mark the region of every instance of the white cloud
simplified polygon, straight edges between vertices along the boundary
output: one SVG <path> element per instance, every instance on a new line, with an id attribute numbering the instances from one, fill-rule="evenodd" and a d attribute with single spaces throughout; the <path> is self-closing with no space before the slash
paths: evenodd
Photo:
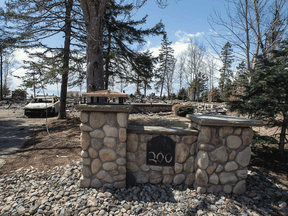
<path id="1" fill-rule="evenodd" d="M 146 46 L 148 49 L 150 47 L 151 43 L 150 39 L 149 41 L 148 39 Z"/>
<path id="2" fill-rule="evenodd" d="M 196 37 L 198 37 L 204 35 L 204 32 L 198 32 L 195 34 L 191 34 L 184 32 L 186 31 L 179 30 L 175 32 L 175 36 L 179 37 L 178 38 L 178 42 L 183 43 L 191 42 L 190 41 L 190 39 Z"/>

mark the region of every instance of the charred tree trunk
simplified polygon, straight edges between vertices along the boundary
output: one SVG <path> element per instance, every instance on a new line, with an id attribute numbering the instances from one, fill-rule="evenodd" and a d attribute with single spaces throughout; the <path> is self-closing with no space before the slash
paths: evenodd
<path id="1" fill-rule="evenodd" d="M 87 59 L 87 92 L 95 91 L 104 89 L 104 81 L 103 58 L 103 28 L 104 24 L 103 15 L 108 2 L 107 0 L 81 0 L 81 7 L 83 11 L 86 29 L 87 35 L 87 45 L 86 49 Z"/>
<path id="2" fill-rule="evenodd" d="M 58 119 L 62 119 L 66 118 L 66 107 L 67 91 L 68 83 L 69 65 L 70 53 L 71 33 L 71 15 L 73 4 L 73 0 L 67 0 L 66 5 L 65 27 L 65 38 L 64 47 L 63 54 L 64 52 L 63 61 L 63 65 L 62 69 L 63 69 L 61 89 L 60 106 L 59 114 Z"/>

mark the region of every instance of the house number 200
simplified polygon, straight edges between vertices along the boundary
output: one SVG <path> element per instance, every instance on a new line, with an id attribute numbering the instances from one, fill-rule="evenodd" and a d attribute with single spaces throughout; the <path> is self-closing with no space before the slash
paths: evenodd
<path id="1" fill-rule="evenodd" d="M 173 159 L 172 155 L 169 153 L 168 153 L 164 156 L 163 152 L 162 154 L 161 152 L 156 155 L 154 152 L 151 151 L 148 153 L 153 155 L 153 158 L 151 159 L 149 159 L 149 161 L 153 161 L 155 164 L 159 163 L 163 163 L 162 162 L 164 159 L 166 163 L 170 163 Z M 168 159 L 169 158 L 171 159 Z"/>

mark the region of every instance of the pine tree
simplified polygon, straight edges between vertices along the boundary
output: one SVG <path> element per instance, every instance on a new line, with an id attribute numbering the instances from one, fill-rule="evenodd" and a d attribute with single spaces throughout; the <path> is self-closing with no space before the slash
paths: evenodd
<path id="1" fill-rule="evenodd" d="M 175 61 L 174 54 L 174 50 L 171 46 L 172 42 L 169 42 L 166 34 L 164 34 L 161 45 L 159 57 L 159 68 L 157 69 L 157 73 L 156 78 L 157 76 L 158 80 L 156 84 L 156 89 L 159 89 L 159 85 L 160 87 L 160 97 L 162 97 L 163 89 L 164 88 L 166 83 L 170 81 L 168 79 L 167 81 L 167 76 L 171 76 L 168 74 L 172 74 L 174 71 Z M 171 92 L 168 92 L 168 97 L 169 97 Z"/>
<path id="2" fill-rule="evenodd" d="M 231 95 L 233 90 L 232 86 L 233 72 L 231 68 L 232 64 L 234 60 L 232 47 L 230 43 L 228 42 L 227 42 L 222 49 L 221 54 L 221 60 L 223 65 L 219 72 L 220 72 L 219 86 L 221 98 L 223 100 L 227 100 L 227 98 Z"/>
<path id="3" fill-rule="evenodd" d="M 247 85 L 243 95 L 237 95 L 240 100 L 238 101 L 231 102 L 231 111 L 237 110 L 240 114 L 248 114 L 251 118 L 252 114 L 256 118 L 267 120 L 269 126 L 280 127 L 281 129 L 280 135 L 279 150 L 282 156 L 284 153 L 284 146 L 287 142 L 286 133 L 288 126 L 288 54 L 288 41 L 283 41 L 278 49 L 273 51 L 269 54 L 272 58 L 266 59 L 263 55 L 258 57 L 257 69 L 253 75 L 254 81 Z"/>
<path id="4" fill-rule="evenodd" d="M 115 0 L 109 0 L 109 4 L 106 8 L 104 15 L 104 30 L 103 35 L 104 41 L 103 45 L 104 67 L 104 86 L 106 90 L 109 85 L 109 80 L 110 76 L 126 77 L 127 80 L 133 80 L 133 75 L 127 73 L 127 67 L 137 68 L 136 61 L 140 60 L 139 59 L 139 53 L 135 51 L 130 47 L 133 45 L 138 44 L 142 46 L 146 43 L 145 37 L 151 35 L 155 36 L 156 35 L 164 34 L 164 26 L 161 22 L 157 23 L 154 27 L 145 29 L 139 27 L 147 22 L 147 15 L 140 20 L 135 21 L 131 19 L 132 14 L 134 9 L 133 4 L 117 4 Z M 125 19 L 122 18 L 125 16 Z"/>

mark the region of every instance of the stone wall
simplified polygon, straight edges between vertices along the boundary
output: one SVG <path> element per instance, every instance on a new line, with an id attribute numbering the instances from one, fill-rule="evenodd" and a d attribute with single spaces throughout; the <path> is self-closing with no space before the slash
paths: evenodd
<path id="1" fill-rule="evenodd" d="M 251 149 L 248 145 L 252 143 L 253 133 L 252 129 L 248 127 L 217 127 L 201 126 L 195 123 L 191 124 L 200 131 L 198 138 L 196 150 L 197 154 L 195 162 L 195 170 L 196 174 L 195 179 L 194 188 L 197 188 L 197 191 L 202 193 L 209 192 L 223 191 L 228 194 L 232 192 L 238 194 L 245 192 L 246 188 L 245 189 L 247 174 L 247 165 L 249 164 L 251 155 Z"/>
<path id="2" fill-rule="evenodd" d="M 194 163 L 196 155 L 196 144 L 198 132 L 194 130 L 189 131 L 185 130 L 181 131 L 177 130 L 167 130 L 163 127 L 150 127 L 150 128 L 157 128 L 153 131 L 148 131 L 144 129 L 136 130 L 132 128 L 128 128 L 127 151 L 126 160 L 127 158 L 127 171 L 129 171 L 133 174 L 134 180 L 129 180 L 133 182 L 135 180 L 136 183 L 166 184 L 166 183 L 175 185 L 182 184 L 191 185 L 194 183 L 195 177 Z M 173 140 L 176 144 L 175 149 L 175 166 L 160 166 L 148 165 L 146 164 L 147 148 L 147 143 L 153 138 L 159 136 L 159 135 L 168 137 Z M 163 130 L 158 130 L 160 128 Z"/>
<path id="3" fill-rule="evenodd" d="M 81 140 L 82 150 L 81 154 L 82 158 L 82 176 L 80 180 L 80 187 L 93 187 L 97 188 L 104 186 L 109 188 L 113 187 L 118 188 L 126 187 L 126 147 L 128 116 L 128 112 L 121 112 L 117 113 L 113 112 L 109 112 L 109 106 L 105 111 L 105 106 L 104 109 L 100 109 L 100 112 L 96 110 L 98 112 L 90 111 L 82 111 L 80 116 L 81 122 L 80 128 L 81 130 Z"/>
<path id="4" fill-rule="evenodd" d="M 148 112 L 168 112 L 172 111 L 172 104 L 153 104 L 145 103 L 147 104 L 137 103 L 132 103 L 133 108 L 131 112 L 131 113 Z"/>

